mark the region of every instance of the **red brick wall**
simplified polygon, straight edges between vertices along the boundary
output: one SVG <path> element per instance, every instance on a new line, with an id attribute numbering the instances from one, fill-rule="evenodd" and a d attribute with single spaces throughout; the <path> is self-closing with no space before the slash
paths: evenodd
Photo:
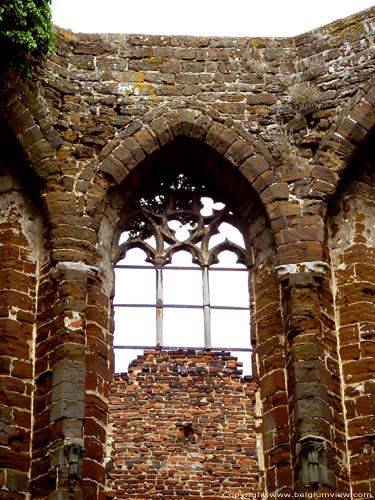
<path id="1" fill-rule="evenodd" d="M 108 475 L 108 489 L 107 498 L 121 499 L 178 498 L 226 498 L 230 495 L 252 493 L 259 491 L 260 475 L 257 461 L 255 419 L 254 414 L 256 383 L 248 377 L 242 382 L 236 360 L 227 353 L 219 354 L 208 352 L 169 352 L 151 351 L 140 357 L 129 367 L 129 374 L 116 374 L 110 392 L 110 419 L 112 427 L 111 441 L 113 466 Z"/>
<path id="2" fill-rule="evenodd" d="M 342 386 L 345 407 L 347 447 L 350 476 L 354 492 L 359 494 L 375 492 L 375 365 L 375 243 L 374 220 L 375 178 L 373 171 L 375 160 L 372 140 L 366 149 L 353 165 L 349 183 L 345 183 L 331 208 L 329 222 L 332 266 L 334 270 L 332 283 L 335 300 L 335 312 L 339 354 L 341 364 Z"/>
<path id="3" fill-rule="evenodd" d="M 30 458 L 32 427 L 32 401 L 34 389 L 34 372 L 33 341 L 38 281 L 38 234 L 40 230 L 37 219 L 26 196 L 22 193 L 19 183 L 11 176 L 2 170 L 0 165 L 0 343 L 0 468 L 0 497 L 5 500 L 15 500 L 28 498 L 28 493 L 31 462 Z"/>

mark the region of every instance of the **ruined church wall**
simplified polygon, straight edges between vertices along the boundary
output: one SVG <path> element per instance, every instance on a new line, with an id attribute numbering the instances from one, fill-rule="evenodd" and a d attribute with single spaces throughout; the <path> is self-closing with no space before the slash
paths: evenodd
<path id="1" fill-rule="evenodd" d="M 5 439 L 16 429 L 25 440 L 1 447 L 20 461 L 16 473 L 2 476 L 2 494 L 12 497 L 15 487 L 26 497 L 30 461 L 25 449 L 30 445 L 31 409 L 34 404 L 33 461 L 31 495 L 36 499 L 68 497 L 70 487 L 86 500 L 103 496 L 105 477 L 104 465 L 109 381 L 112 376 L 112 351 L 111 284 L 108 233 L 101 224 L 108 199 L 132 169 L 161 146 L 186 134 L 215 148 L 248 178 L 265 209 L 251 231 L 257 252 L 252 277 L 252 331 L 256 344 L 255 362 L 259 378 L 266 488 L 271 492 L 298 486 L 297 442 L 312 429 L 328 440 L 334 463 L 331 467 L 343 488 L 349 471 L 355 492 L 373 489 L 372 348 L 372 234 L 370 229 L 373 180 L 366 166 L 364 178 L 347 177 L 328 217 L 329 242 L 324 249 L 325 202 L 375 124 L 373 81 L 375 10 L 371 10 L 292 39 L 205 38 L 135 35 L 83 35 L 58 30 L 57 51 L 31 82 L 10 82 L 0 89 L 1 114 L 22 146 L 30 168 L 35 173 L 47 216 L 43 222 L 51 249 L 51 261 L 43 257 L 38 264 L 28 234 L 40 234 L 38 225 L 24 216 L 32 213 L 23 189 L 8 187 L 2 200 L 12 198 L 16 210 L 0 231 L 8 253 L 2 253 L 4 288 L 2 292 L 8 306 L 17 294 L 25 318 L 20 323 L 3 308 L 4 339 L 16 329 L 21 361 L 9 355 L 9 342 L 2 358 L 6 388 L 3 407 L 15 398 L 27 406 L 4 410 Z M 318 400 L 312 379 L 300 390 L 309 371 L 304 358 L 308 340 L 310 361 L 323 394 L 315 416 L 305 402 Z M 304 274 L 298 263 L 327 261 L 331 264 L 331 275 Z M 65 451 L 76 450 L 78 463 L 83 452 L 83 471 L 66 464 Z M 80 388 L 70 397 L 71 369 L 76 368 L 74 383 Z M 15 267 L 10 269 L 7 255 L 16 251 Z M 16 244 L 9 223 L 15 223 L 19 238 Z M 25 271 L 21 286 L 17 265 Z M 29 393 L 35 383 L 34 402 Z M 15 367 L 26 370 L 21 377 Z M 323 428 L 313 427 L 318 420 Z"/>

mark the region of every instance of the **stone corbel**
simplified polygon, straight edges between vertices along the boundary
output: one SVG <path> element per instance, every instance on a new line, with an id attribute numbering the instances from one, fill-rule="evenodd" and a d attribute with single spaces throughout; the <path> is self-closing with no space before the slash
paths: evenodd
<path id="1" fill-rule="evenodd" d="M 59 477 L 71 480 L 76 480 L 80 481 L 82 479 L 83 465 L 83 445 L 80 438 L 73 440 L 65 440 L 64 445 L 56 449 L 53 455 L 52 462 L 59 472 Z"/>
<path id="2" fill-rule="evenodd" d="M 83 276 L 88 280 L 94 280 L 98 275 L 99 269 L 95 266 L 90 266 L 82 262 L 76 262 L 67 261 L 63 262 L 58 262 L 54 268 L 52 268 L 50 273 L 52 278 L 53 279 L 58 282 L 70 275 Z"/>
<path id="3" fill-rule="evenodd" d="M 66 443 L 64 446 L 64 450 L 65 460 L 67 464 L 68 470 L 68 475 L 69 479 L 75 479 L 80 480 L 82 479 L 83 459 L 83 447 L 79 444 L 71 442 L 73 443 Z"/>
<path id="4" fill-rule="evenodd" d="M 298 450 L 300 466 L 299 478 L 300 488 L 308 487 L 315 489 L 321 486 L 327 486 L 335 489 L 335 477 L 333 472 L 329 467 L 329 461 L 328 452 L 325 439 L 318 436 L 308 436 L 301 439 L 298 445 Z"/>
<path id="5" fill-rule="evenodd" d="M 330 267 L 326 262 L 320 261 L 311 261 L 309 262 L 304 262 L 280 265 L 276 267 L 276 270 L 280 283 L 290 286 L 318 286 L 323 278 L 324 278 Z"/>

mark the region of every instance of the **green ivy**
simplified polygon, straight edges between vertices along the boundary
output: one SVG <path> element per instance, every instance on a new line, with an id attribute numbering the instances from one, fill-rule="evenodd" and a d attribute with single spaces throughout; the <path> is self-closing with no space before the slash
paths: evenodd
<path id="1" fill-rule="evenodd" d="M 47 53 L 52 52 L 54 48 L 54 38 L 53 27 L 51 19 L 51 11 L 50 0 L 2 0 L 0 7 L 0 66 L 3 72 L 6 67 L 12 66 L 17 68 L 23 76 L 30 77 L 33 64 L 40 64 Z"/>

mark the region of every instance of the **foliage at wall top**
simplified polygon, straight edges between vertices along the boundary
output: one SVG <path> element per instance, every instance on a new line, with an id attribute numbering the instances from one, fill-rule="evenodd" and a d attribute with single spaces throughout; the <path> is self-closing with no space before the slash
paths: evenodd
<path id="1" fill-rule="evenodd" d="M 31 69 L 34 64 L 40 64 L 46 54 L 52 51 L 54 46 L 54 40 L 53 27 L 51 19 L 51 13 L 50 0 L 2 0 L 0 7 L 0 66 L 2 70 L 7 67 L 12 66 L 18 69 L 23 77 L 31 77 Z"/>

